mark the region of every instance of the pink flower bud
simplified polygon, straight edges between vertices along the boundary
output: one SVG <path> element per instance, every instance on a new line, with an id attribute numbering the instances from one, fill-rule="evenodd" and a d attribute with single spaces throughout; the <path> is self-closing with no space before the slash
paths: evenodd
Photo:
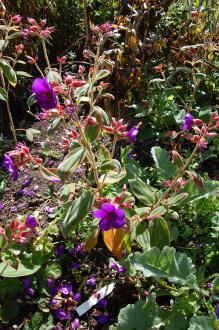
<path id="1" fill-rule="evenodd" d="M 40 26 L 43 27 L 46 25 L 47 21 L 48 20 L 44 19 L 40 21 Z"/>
<path id="2" fill-rule="evenodd" d="M 79 65 L 79 68 L 78 73 L 80 74 L 84 73 L 86 69 L 85 70 L 85 66 L 81 65 Z"/>
<path id="3" fill-rule="evenodd" d="M 193 18 L 200 16 L 199 15 L 199 13 L 196 9 L 195 11 L 191 11 L 191 14 Z"/>
<path id="4" fill-rule="evenodd" d="M 30 65 L 31 64 L 35 65 L 37 62 L 38 58 L 37 54 L 35 57 L 36 58 L 34 58 L 30 56 L 26 55 L 27 61 Z"/>
<path id="5" fill-rule="evenodd" d="M 56 61 L 59 63 L 64 64 L 66 62 L 67 56 L 58 57 L 57 55 Z"/>
<path id="6" fill-rule="evenodd" d="M 86 123 L 90 126 L 95 126 L 97 123 L 97 121 L 95 117 L 90 116 L 86 119 Z"/>
<path id="7" fill-rule="evenodd" d="M 80 87 L 84 85 L 86 82 L 87 81 L 81 80 L 75 80 L 77 79 L 73 80 L 72 85 L 74 88 Z"/>
<path id="8" fill-rule="evenodd" d="M 24 45 L 22 44 L 17 45 L 15 47 L 17 56 L 18 55 L 22 53 L 24 49 Z"/>
<path id="9" fill-rule="evenodd" d="M 28 23 L 32 25 L 36 25 L 37 23 L 35 19 L 27 17 Z"/>
<path id="10" fill-rule="evenodd" d="M 73 80 L 73 76 L 71 75 L 67 75 L 65 78 L 65 84 L 68 86 L 72 86 Z"/>
<path id="11" fill-rule="evenodd" d="M 83 52 L 83 56 L 85 59 L 89 59 L 90 55 L 88 50 L 84 50 Z"/>
<path id="12" fill-rule="evenodd" d="M 22 18 L 20 15 L 16 14 L 17 15 L 11 16 L 9 18 L 10 22 L 14 24 L 19 24 L 21 22 Z"/>

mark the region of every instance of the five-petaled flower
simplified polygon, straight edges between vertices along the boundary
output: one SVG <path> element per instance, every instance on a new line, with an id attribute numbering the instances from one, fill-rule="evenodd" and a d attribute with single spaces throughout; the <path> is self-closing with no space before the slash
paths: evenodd
<path id="1" fill-rule="evenodd" d="M 39 78 L 35 79 L 32 86 L 32 90 L 35 95 L 36 100 L 38 104 L 40 107 L 45 109 L 48 110 L 56 107 L 57 103 L 56 93 L 54 91 L 51 85 L 46 78 Z"/>
<path id="2" fill-rule="evenodd" d="M 101 230 L 106 231 L 107 231 L 112 228 L 116 228 L 115 229 L 123 227 L 125 223 L 125 214 L 123 210 L 118 208 L 114 205 L 109 203 L 103 203 L 101 207 L 101 209 L 96 210 L 92 213 L 94 218 L 98 218 L 100 219 L 99 226 Z"/>

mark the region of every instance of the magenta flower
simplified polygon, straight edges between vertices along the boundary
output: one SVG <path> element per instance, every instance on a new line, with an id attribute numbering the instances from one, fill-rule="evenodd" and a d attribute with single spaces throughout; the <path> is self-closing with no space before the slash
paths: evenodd
<path id="1" fill-rule="evenodd" d="M 71 324 L 72 329 L 76 329 L 80 326 L 80 322 L 79 319 L 76 318 Z"/>
<path id="2" fill-rule="evenodd" d="M 57 103 L 56 93 L 54 91 L 51 85 L 46 78 L 38 78 L 34 80 L 32 87 L 32 91 L 35 95 L 36 100 L 38 104 L 40 107 L 45 109 L 48 110 L 56 107 Z"/>
<path id="3" fill-rule="evenodd" d="M 17 181 L 18 177 L 18 173 L 16 168 L 11 157 L 9 155 L 5 154 L 4 157 L 3 162 L 3 166 L 7 172 L 8 171 L 12 176 L 12 180 L 14 181 Z"/>
<path id="4" fill-rule="evenodd" d="M 95 218 L 99 218 L 100 220 L 99 224 L 99 228 L 104 231 L 108 231 L 111 228 L 121 228 L 125 223 L 125 214 L 123 210 L 118 208 L 114 205 L 109 203 L 103 203 L 101 207 L 101 209 L 99 209 L 93 212 L 93 217 Z"/>
<path id="5" fill-rule="evenodd" d="M 138 128 L 135 126 L 134 126 L 128 131 L 127 136 L 127 137 L 130 143 L 132 143 L 136 142 L 137 138 L 137 136 L 139 132 Z"/>
<path id="6" fill-rule="evenodd" d="M 183 131 L 187 131 L 188 130 L 192 127 L 193 123 L 193 117 L 191 113 L 187 113 L 185 116 L 184 123 L 182 129 Z"/>

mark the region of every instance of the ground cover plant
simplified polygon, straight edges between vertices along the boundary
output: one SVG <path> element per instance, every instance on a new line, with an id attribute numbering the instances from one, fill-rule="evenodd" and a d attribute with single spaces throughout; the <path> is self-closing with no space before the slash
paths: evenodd
<path id="1" fill-rule="evenodd" d="M 7 2 L 0 1 L 1 25 L 0 62 L 2 121 L 9 129 L 2 139 L 2 168 L 0 172 L 0 311 L 1 329 L 138 329 L 180 329 L 219 329 L 219 230 L 218 135 L 219 122 L 218 105 L 218 9 L 215 1 L 133 1 L 112 1 L 113 9 L 101 1 L 72 2 L 81 7 L 84 19 L 77 17 L 84 25 L 83 49 L 75 59 L 73 46 L 62 51 L 53 42 L 57 27 L 51 26 L 44 17 L 28 17 L 6 9 Z M 19 85 L 26 99 L 26 111 L 32 119 L 31 127 L 28 120 L 19 123 L 16 119 L 16 110 L 10 100 L 15 93 Z M 37 45 L 31 51 L 31 44 Z"/>

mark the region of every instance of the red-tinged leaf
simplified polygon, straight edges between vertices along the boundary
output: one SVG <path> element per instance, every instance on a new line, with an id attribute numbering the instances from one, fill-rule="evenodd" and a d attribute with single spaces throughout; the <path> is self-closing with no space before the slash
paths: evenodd
<path id="1" fill-rule="evenodd" d="M 198 188 L 202 189 L 204 188 L 204 184 L 202 179 L 201 176 L 200 176 L 194 171 L 186 171 L 190 178 L 195 184 Z"/>
<path id="2" fill-rule="evenodd" d="M 100 231 L 101 230 L 97 229 L 96 230 L 92 232 L 85 243 L 83 250 L 86 252 L 90 251 L 92 249 L 96 246 L 98 239 Z"/>
<path id="3" fill-rule="evenodd" d="M 108 248 L 113 254 L 115 256 L 119 259 L 122 257 L 122 254 L 124 243 L 125 232 L 123 228 L 119 228 L 121 229 L 111 229 L 107 231 L 102 231 L 103 239 L 105 243 Z"/>

